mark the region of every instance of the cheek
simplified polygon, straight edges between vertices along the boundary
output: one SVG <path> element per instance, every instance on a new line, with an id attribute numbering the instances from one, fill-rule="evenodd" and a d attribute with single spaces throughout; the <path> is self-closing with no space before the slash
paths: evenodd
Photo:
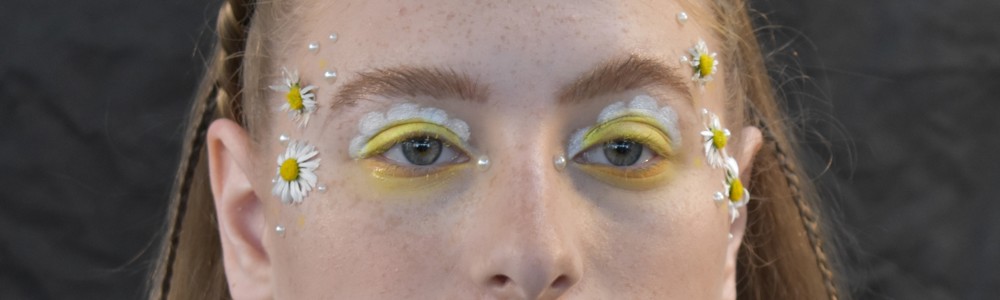
<path id="1" fill-rule="evenodd" d="M 462 215 L 446 204 L 448 199 L 406 202 L 374 191 L 366 177 L 372 177 L 359 168 L 353 168 L 358 170 L 329 175 L 340 177 L 331 181 L 330 190 L 325 194 L 317 194 L 309 202 L 295 208 L 285 207 L 280 216 L 282 220 L 296 220 L 284 237 L 275 238 L 272 259 L 279 298 L 298 299 L 311 299 L 326 298 L 349 299 L 390 298 L 401 299 L 434 294 L 436 289 L 453 280 L 448 276 L 455 267 L 454 259 L 459 248 L 448 234 L 453 227 L 451 215 Z"/>
<path id="2" fill-rule="evenodd" d="M 336 204 L 311 212 L 299 226 L 293 226 L 285 236 L 276 240 L 276 253 L 272 256 L 278 285 L 286 287 L 280 293 L 290 298 L 309 299 L 331 296 L 335 298 L 364 298 L 366 294 L 357 289 L 370 291 L 377 288 L 377 282 L 390 282 L 397 286 L 406 286 L 405 278 L 421 277 L 421 270 L 431 269 L 425 264 L 427 257 L 415 257 L 408 254 L 419 253 L 430 255 L 440 252 L 432 248 L 436 242 L 428 239 L 415 239 L 413 224 L 406 217 L 387 212 L 382 208 L 356 196 L 338 196 L 323 200 L 341 202 L 345 205 Z M 399 293 L 400 288 L 391 290 Z"/>
<path id="3" fill-rule="evenodd" d="M 603 208 L 606 219 L 599 223 L 606 239 L 592 246 L 593 253 L 588 257 L 597 271 L 589 274 L 595 276 L 594 280 L 607 284 L 610 290 L 635 292 L 637 298 L 702 299 L 718 297 L 721 290 L 726 253 L 728 225 L 724 208 L 712 201 L 711 195 L 718 186 L 707 184 L 706 176 L 692 176 L 689 171 L 679 173 L 675 182 L 663 190 L 645 192 L 630 198 L 642 199 L 634 204 L 609 206 Z"/>

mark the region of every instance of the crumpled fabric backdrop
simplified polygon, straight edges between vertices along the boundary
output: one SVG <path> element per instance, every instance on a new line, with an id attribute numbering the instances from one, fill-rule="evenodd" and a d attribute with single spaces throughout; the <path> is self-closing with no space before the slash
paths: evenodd
<path id="1" fill-rule="evenodd" d="M 776 53 L 771 58 L 791 66 L 774 72 L 784 85 L 795 118 L 808 121 L 804 139 L 816 180 L 841 219 L 839 227 L 849 236 L 841 244 L 849 251 L 846 278 L 855 297 L 865 299 L 995 299 L 1000 293 L 1000 200 L 999 136 L 1000 54 L 1000 2 L 991 0 L 960 1 L 756 0 L 753 6 L 768 17 L 760 23 L 775 25 L 761 34 Z M 163 220 L 182 138 L 185 113 L 202 68 L 218 1 L 104 1 L 2 0 L 0 8 L 0 299 L 140 299 Z"/>

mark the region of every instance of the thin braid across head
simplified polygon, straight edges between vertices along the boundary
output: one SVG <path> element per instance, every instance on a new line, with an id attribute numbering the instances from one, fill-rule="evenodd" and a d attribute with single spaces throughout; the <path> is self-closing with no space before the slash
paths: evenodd
<path id="1" fill-rule="evenodd" d="M 834 273 L 830 265 L 828 256 L 824 248 L 824 244 L 821 233 L 820 223 L 814 210 L 803 198 L 800 182 L 800 178 L 797 166 L 789 159 L 780 142 L 775 138 L 774 134 L 759 112 L 750 104 L 750 110 L 758 126 L 761 130 L 766 143 L 770 143 L 786 180 L 793 200 L 801 219 L 810 244 L 816 256 L 817 265 L 823 278 L 825 289 L 831 300 L 839 300 L 838 290 L 834 282 Z"/>
<path id="2" fill-rule="evenodd" d="M 216 27 L 218 38 L 212 63 L 208 68 L 208 77 L 214 81 L 207 91 L 203 89 L 193 109 L 193 114 L 201 117 L 192 120 L 188 130 L 193 132 L 187 142 L 186 157 L 181 168 L 182 176 L 177 184 L 177 197 L 171 210 L 173 216 L 169 233 L 169 243 L 166 249 L 166 260 L 161 279 L 159 295 L 161 299 L 168 299 L 179 245 L 183 222 L 194 177 L 200 163 L 205 141 L 205 136 L 210 123 L 217 117 L 227 117 L 237 119 L 239 111 L 238 98 L 240 87 L 240 70 L 242 63 L 242 53 L 246 43 L 246 30 L 253 11 L 251 0 L 230 0 L 223 3 L 219 13 Z"/>
<path id="3" fill-rule="evenodd" d="M 253 0 L 229 0 L 224 3 L 219 12 L 216 29 L 218 37 L 218 42 L 215 59 L 217 60 L 211 71 L 216 79 L 216 85 L 220 90 L 216 99 L 219 110 L 221 116 L 231 118 L 242 124 L 241 107 L 239 99 L 241 92 L 241 72 L 247 39 L 248 26 L 253 12 Z"/>

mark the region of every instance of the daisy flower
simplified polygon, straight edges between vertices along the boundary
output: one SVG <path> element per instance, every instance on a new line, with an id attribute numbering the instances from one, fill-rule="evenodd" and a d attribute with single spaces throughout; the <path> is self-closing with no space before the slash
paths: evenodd
<path id="1" fill-rule="evenodd" d="M 705 42 L 703 40 L 699 40 L 695 47 L 689 49 L 689 53 L 691 56 L 689 62 L 695 73 L 692 77 L 692 80 L 698 82 L 703 85 L 712 80 L 712 77 L 716 72 L 718 68 L 718 62 L 716 58 L 717 54 L 713 52 L 710 53 Z"/>
<path id="2" fill-rule="evenodd" d="M 317 184 L 317 179 L 315 171 L 319 167 L 320 160 L 317 156 L 318 152 L 315 147 L 304 142 L 295 141 L 291 141 L 288 145 L 284 153 L 280 154 L 277 159 L 277 165 L 276 176 L 273 181 L 274 185 L 272 190 L 272 194 L 279 197 L 282 203 L 288 204 L 292 203 L 296 204 L 300 203 Z"/>
<path id="3" fill-rule="evenodd" d="M 292 119 L 297 122 L 300 128 L 305 127 L 309 120 L 310 115 L 317 109 L 317 102 L 313 92 L 317 86 L 310 85 L 302 87 L 297 71 L 290 71 L 283 68 L 284 84 L 271 86 L 270 88 L 275 91 L 284 93 L 286 101 L 280 106 L 280 110 L 287 112 Z"/>
<path id="4" fill-rule="evenodd" d="M 739 168 L 736 160 L 728 156 L 725 161 L 726 176 L 724 194 L 724 199 L 728 201 L 731 217 L 731 222 L 734 222 L 739 216 L 738 208 L 745 206 L 749 199 L 749 192 L 744 186 L 739 178 Z"/>
<path id="5" fill-rule="evenodd" d="M 705 130 L 699 132 L 703 138 L 705 153 L 708 164 L 714 168 L 723 167 L 724 159 L 729 156 L 725 151 L 725 147 L 731 134 L 729 130 L 722 127 L 719 118 L 713 113 L 703 110 L 703 115 L 705 119 Z"/>

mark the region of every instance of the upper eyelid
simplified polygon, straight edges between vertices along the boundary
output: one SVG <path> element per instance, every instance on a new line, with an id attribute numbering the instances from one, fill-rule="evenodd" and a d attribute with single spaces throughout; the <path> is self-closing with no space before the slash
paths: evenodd
<path id="1" fill-rule="evenodd" d="M 356 158 L 366 158 L 384 153 L 401 142 L 413 137 L 426 136 L 431 136 L 442 141 L 450 147 L 458 149 L 464 155 L 471 155 L 467 143 L 449 129 L 442 125 L 433 122 L 421 121 L 415 121 L 391 125 L 377 132 L 361 146 Z M 386 134 L 393 134 L 393 136 L 383 137 Z M 425 126 L 427 127 L 413 128 L 416 126 Z M 402 132 L 397 132 L 405 129 L 410 129 Z"/>

